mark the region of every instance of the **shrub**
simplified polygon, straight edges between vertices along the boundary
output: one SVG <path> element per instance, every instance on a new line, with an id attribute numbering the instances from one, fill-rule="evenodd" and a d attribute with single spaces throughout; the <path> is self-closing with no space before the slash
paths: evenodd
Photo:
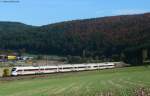
<path id="1" fill-rule="evenodd" d="M 10 73 L 9 69 L 4 69 L 3 72 L 3 77 L 7 77 L 11 75 L 8 73 Z"/>
<path id="2" fill-rule="evenodd" d="M 38 60 L 44 59 L 43 58 L 43 56 L 41 55 L 39 55 L 35 58 Z"/>
<path id="3" fill-rule="evenodd" d="M 87 59 L 85 58 L 83 58 L 79 56 L 72 56 L 68 55 L 67 58 L 68 63 L 74 64 L 75 63 L 86 63 L 87 61 Z"/>

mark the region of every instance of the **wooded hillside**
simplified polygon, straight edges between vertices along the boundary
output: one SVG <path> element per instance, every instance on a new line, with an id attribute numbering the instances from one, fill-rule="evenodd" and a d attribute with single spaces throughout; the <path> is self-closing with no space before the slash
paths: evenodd
<path id="1" fill-rule="evenodd" d="M 140 53 L 138 53 L 141 49 L 145 48 L 149 50 L 150 44 L 150 13 L 145 13 L 147 14 L 131 15 L 118 16 L 106 17 L 89 19 L 81 20 L 77 20 L 47 25 L 38 27 L 34 26 L 31 26 L 20 23 L 14 22 L 0 22 L 0 49 L 5 50 L 9 49 L 14 50 L 19 50 L 23 49 L 27 52 L 34 53 L 46 54 L 67 55 L 74 55 L 87 56 L 85 57 L 91 56 L 108 57 L 108 58 L 113 56 L 114 55 L 122 56 L 123 55 L 121 54 L 131 56 L 128 54 L 132 52 L 133 57 Z"/>

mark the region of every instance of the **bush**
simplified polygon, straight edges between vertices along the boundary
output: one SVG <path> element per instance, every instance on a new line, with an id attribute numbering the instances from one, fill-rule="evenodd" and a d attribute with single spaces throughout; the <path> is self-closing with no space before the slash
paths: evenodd
<path id="1" fill-rule="evenodd" d="M 121 60 L 120 56 L 116 54 L 117 55 L 112 55 L 112 60 L 116 62 L 120 61 Z"/>
<path id="2" fill-rule="evenodd" d="M 9 69 L 4 69 L 3 72 L 3 77 L 7 77 L 11 75 L 8 73 L 10 73 Z"/>
<path id="3" fill-rule="evenodd" d="M 35 58 L 38 60 L 44 59 L 43 58 L 43 56 L 41 55 L 39 55 Z"/>
<path id="4" fill-rule="evenodd" d="M 83 58 L 79 56 L 69 56 L 71 55 L 67 56 L 67 59 L 68 63 L 74 64 L 75 63 L 79 64 L 80 63 L 86 63 L 87 61 L 87 59 L 85 58 Z"/>

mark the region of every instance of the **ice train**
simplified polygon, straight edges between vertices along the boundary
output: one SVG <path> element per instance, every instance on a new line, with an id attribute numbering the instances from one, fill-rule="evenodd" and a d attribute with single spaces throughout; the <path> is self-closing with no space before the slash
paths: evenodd
<path id="1" fill-rule="evenodd" d="M 39 66 L 33 67 L 35 66 L 21 67 L 16 67 L 12 68 L 11 75 L 14 76 L 23 75 L 27 75 L 31 74 L 29 75 L 36 74 L 52 73 L 63 72 L 69 72 L 80 71 L 89 70 L 104 69 L 114 68 L 115 66 L 115 62 L 107 62 L 105 63 L 97 63 L 81 64 L 64 64 L 52 66 Z"/>

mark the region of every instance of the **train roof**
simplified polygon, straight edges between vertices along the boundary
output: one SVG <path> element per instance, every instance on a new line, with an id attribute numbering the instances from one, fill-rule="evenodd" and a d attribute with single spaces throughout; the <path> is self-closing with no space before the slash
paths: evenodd
<path id="1" fill-rule="evenodd" d="M 117 63 L 121 63 L 119 62 L 104 62 L 102 63 L 91 63 L 85 64 L 87 63 L 79 64 L 62 64 L 58 65 L 46 66 L 33 66 L 19 67 L 15 67 L 13 68 L 20 69 L 33 69 L 46 68 L 51 68 L 64 67 L 76 67 L 81 66 L 79 67 L 84 66 L 95 66 L 100 65 L 98 66 L 102 65 L 100 66 L 105 65 L 106 65 L 110 66 L 108 65 L 112 66 L 116 64 Z"/>

